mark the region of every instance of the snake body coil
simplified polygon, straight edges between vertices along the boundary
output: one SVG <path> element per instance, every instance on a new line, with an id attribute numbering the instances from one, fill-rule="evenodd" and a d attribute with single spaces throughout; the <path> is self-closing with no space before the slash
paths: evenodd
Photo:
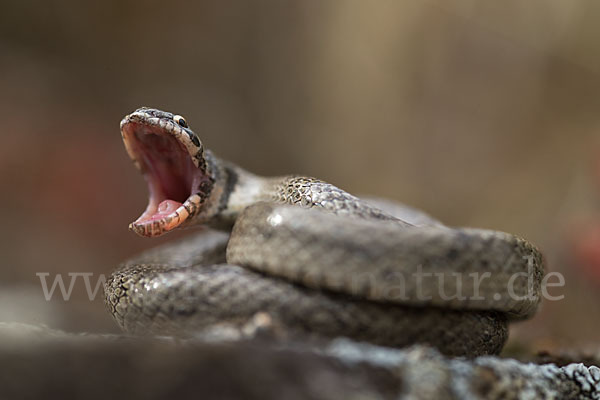
<path id="1" fill-rule="evenodd" d="M 205 230 L 184 240 L 152 249 L 118 266 L 105 285 L 106 305 L 122 329 L 135 333 L 193 335 L 213 329 L 244 329 L 257 315 L 268 316 L 270 324 L 286 335 L 329 338 L 341 336 L 388 346 L 403 346 L 415 343 L 427 343 L 450 355 L 474 355 L 499 353 L 507 337 L 507 321 L 532 316 L 539 304 L 543 262 L 539 251 L 527 241 L 509 234 L 489 230 L 449 228 L 418 211 L 389 202 L 361 200 L 332 185 L 312 178 L 293 176 L 273 178 L 258 177 L 220 159 L 206 149 L 181 116 L 142 107 L 122 120 L 121 131 L 128 153 L 147 179 L 151 197 L 145 213 L 129 227 L 142 236 L 156 236 L 185 225 L 208 224 L 221 230 Z"/>

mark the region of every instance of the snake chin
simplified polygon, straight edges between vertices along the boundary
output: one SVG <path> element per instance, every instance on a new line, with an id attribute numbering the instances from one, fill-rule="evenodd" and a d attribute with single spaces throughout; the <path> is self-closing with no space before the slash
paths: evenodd
<path id="1" fill-rule="evenodd" d="M 130 229 L 143 236 L 157 236 L 178 227 L 190 217 L 190 211 L 198 200 L 193 190 L 204 178 L 204 172 L 194 164 L 192 157 L 173 124 L 166 124 L 158 119 L 158 123 L 154 124 L 149 121 L 128 121 L 122 125 L 122 135 L 130 155 L 144 176 L 149 188 L 149 200 L 146 209 L 140 217 L 130 225 Z"/>

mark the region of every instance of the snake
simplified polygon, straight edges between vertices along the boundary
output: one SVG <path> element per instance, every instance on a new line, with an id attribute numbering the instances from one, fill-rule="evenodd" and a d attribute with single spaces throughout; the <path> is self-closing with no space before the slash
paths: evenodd
<path id="1" fill-rule="evenodd" d="M 138 335 L 173 335 L 187 338 L 209 333 L 262 331 L 287 340 L 324 340 L 342 337 L 383 346 L 402 347 L 417 344 L 431 345 L 446 355 L 474 356 L 499 353 L 508 338 L 508 323 L 532 317 L 541 302 L 541 284 L 544 272 L 544 259 L 537 246 L 518 236 L 494 230 L 447 226 L 424 212 L 394 201 L 356 196 L 322 180 L 300 175 L 261 177 L 217 156 L 206 147 L 183 116 L 143 106 L 123 118 L 119 127 L 127 153 L 148 184 L 149 202 L 143 214 L 128 227 L 142 237 L 155 237 L 183 228 L 198 227 L 192 234 L 148 250 L 121 263 L 109 276 L 104 286 L 106 308 L 125 332 Z"/>

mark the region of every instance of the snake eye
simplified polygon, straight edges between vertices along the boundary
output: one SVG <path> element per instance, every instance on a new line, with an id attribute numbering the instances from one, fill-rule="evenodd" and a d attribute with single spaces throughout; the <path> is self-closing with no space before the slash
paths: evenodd
<path id="1" fill-rule="evenodd" d="M 186 121 L 182 116 L 178 115 L 174 115 L 173 118 L 174 121 L 184 128 L 188 128 L 187 122 Z"/>

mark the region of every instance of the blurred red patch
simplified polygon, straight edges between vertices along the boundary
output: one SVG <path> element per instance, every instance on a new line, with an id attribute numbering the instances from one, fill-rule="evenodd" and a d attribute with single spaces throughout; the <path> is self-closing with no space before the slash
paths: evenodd
<path id="1" fill-rule="evenodd" d="M 580 268 L 585 277 L 593 280 L 596 284 L 600 285 L 600 220 L 578 227 L 571 236 L 571 242 L 572 254 L 575 260 L 575 265 Z"/>

